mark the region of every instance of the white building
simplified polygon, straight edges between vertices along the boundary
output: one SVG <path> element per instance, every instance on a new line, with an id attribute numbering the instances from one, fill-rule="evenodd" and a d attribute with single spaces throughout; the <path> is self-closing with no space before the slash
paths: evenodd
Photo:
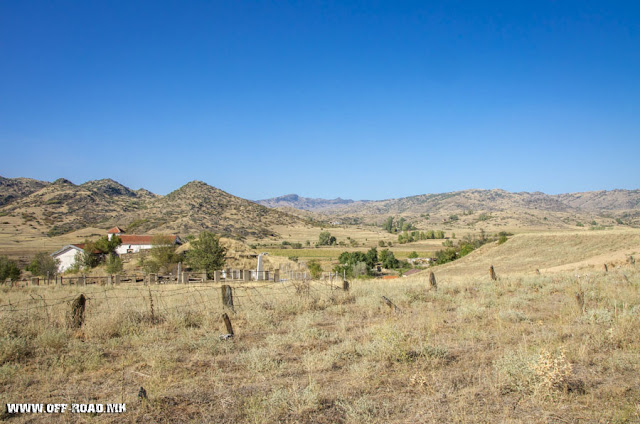
<path id="1" fill-rule="evenodd" d="M 115 235 L 119 237 L 122 243 L 116 248 L 115 252 L 119 255 L 130 253 L 136 253 L 142 250 L 152 249 L 152 241 L 154 236 L 150 235 L 130 235 L 124 234 L 124 231 L 118 227 L 112 227 L 107 233 L 109 241 Z M 181 245 L 182 241 L 176 235 L 166 236 L 172 244 Z"/>
<path id="2" fill-rule="evenodd" d="M 65 246 L 59 250 L 51 254 L 52 258 L 59 260 L 58 272 L 62 273 L 73 266 L 75 262 L 76 255 L 83 252 L 84 244 L 70 244 Z"/>

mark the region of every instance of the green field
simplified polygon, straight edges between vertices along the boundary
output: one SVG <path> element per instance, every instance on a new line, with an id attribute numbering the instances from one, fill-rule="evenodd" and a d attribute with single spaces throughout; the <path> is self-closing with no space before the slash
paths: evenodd
<path id="1" fill-rule="evenodd" d="M 337 261 L 340 254 L 346 251 L 350 252 L 359 251 L 365 252 L 369 249 L 364 249 L 340 247 L 341 248 L 318 248 L 296 249 L 264 249 L 259 251 L 268 253 L 269 255 L 286 257 L 295 256 L 299 258 L 307 258 L 332 261 L 333 260 Z M 391 248 L 391 250 L 398 259 L 406 259 L 413 250 Z M 416 251 L 419 257 L 431 257 L 436 253 L 433 251 Z M 377 248 L 378 252 L 385 248 Z"/>

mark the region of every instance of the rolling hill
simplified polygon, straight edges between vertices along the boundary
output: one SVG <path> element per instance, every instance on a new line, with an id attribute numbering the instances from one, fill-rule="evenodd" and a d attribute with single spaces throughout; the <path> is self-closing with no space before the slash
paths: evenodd
<path id="1" fill-rule="evenodd" d="M 42 236 L 56 236 L 89 227 L 106 228 L 115 225 L 128 227 L 129 232 L 174 232 L 182 234 L 196 233 L 203 230 L 214 231 L 227 236 L 253 236 L 259 238 L 276 234 L 268 228 L 273 225 L 305 224 L 302 219 L 235 196 L 199 181 L 189 183 L 165 196 L 156 195 L 144 189 L 133 190 L 111 179 L 94 180 L 78 185 L 61 178 L 51 183 L 21 178 L 15 179 L 1 178 L 3 204 L 0 210 L 2 218 L 3 234 Z"/>

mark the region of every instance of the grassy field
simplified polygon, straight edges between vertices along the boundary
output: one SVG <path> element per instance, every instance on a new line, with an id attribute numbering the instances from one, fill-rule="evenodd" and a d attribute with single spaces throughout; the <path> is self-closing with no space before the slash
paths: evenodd
<path id="1" fill-rule="evenodd" d="M 490 265 L 494 265 L 497 271 L 503 270 L 509 273 L 535 273 L 537 268 L 543 273 L 552 273 L 560 271 L 591 270 L 602 270 L 605 263 L 616 265 L 624 264 L 629 255 L 640 256 L 640 230 L 627 229 L 624 230 L 533 233 L 517 234 L 501 245 L 494 243 L 489 244 L 456 261 L 440 266 L 438 272 L 448 275 L 469 276 L 484 275 Z"/>
<path id="2" fill-rule="evenodd" d="M 640 370 L 640 274 L 637 266 L 627 265 L 605 272 L 502 276 L 497 283 L 482 277 L 461 277 L 436 271 L 439 287 L 433 291 L 424 277 L 405 278 L 388 282 L 369 280 L 352 281 L 350 292 L 336 290 L 323 283 L 238 286 L 234 289 L 235 313 L 228 311 L 237 337 L 223 341 L 218 338 L 224 331 L 219 286 L 108 286 L 2 288 L 0 318 L 0 402 L 70 403 L 75 402 L 126 402 L 128 411 L 123 415 L 62 415 L 65 422 L 175 422 L 260 423 L 287 422 L 318 423 L 499 422 L 519 423 L 640 422 L 638 374 Z M 69 302 L 81 291 L 88 296 L 85 324 L 78 330 L 65 326 Z M 1 416 L 11 422 L 50 422 L 50 415 Z M 383 295 L 399 307 L 395 312 L 383 304 Z M 143 385 L 149 399 L 139 401 L 138 390 Z"/>

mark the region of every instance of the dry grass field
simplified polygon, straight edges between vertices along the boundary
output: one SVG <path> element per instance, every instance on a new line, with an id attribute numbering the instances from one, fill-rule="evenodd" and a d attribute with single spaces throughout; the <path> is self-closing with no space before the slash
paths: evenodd
<path id="1" fill-rule="evenodd" d="M 437 268 L 438 290 L 431 289 L 425 276 L 390 281 L 362 280 L 352 282 L 349 293 L 320 282 L 235 287 L 235 313 L 228 310 L 237 336 L 227 341 L 218 337 L 225 333 L 222 316 L 219 286 L 110 286 L 1 288 L 0 315 L 0 402 L 84 403 L 126 402 L 128 411 L 123 415 L 57 415 L 64 422 L 170 422 L 265 423 L 282 422 L 335 423 L 494 422 L 517 423 L 623 423 L 640 421 L 640 361 L 640 275 L 637 265 L 626 265 L 604 271 L 534 275 L 502 275 L 496 283 L 487 276 L 469 277 L 447 276 Z M 78 330 L 65 326 L 69 303 L 80 291 L 88 296 L 85 324 Z M 5 416 L 0 417 L 10 422 L 48 422 L 52 416 L 41 414 Z M 380 296 L 388 297 L 399 310 L 388 309 Z M 144 386 L 149 399 L 138 399 L 139 387 Z"/>
<path id="2" fill-rule="evenodd" d="M 517 234 L 501 245 L 490 243 L 462 258 L 439 267 L 439 272 L 447 275 L 470 276 L 484 275 L 490 265 L 494 265 L 497 271 L 502 270 L 507 273 L 535 273 L 537 268 L 542 273 L 582 270 L 601 270 L 605 264 L 623 264 L 629 255 L 640 255 L 640 231 L 633 229 L 620 230 L 565 232 L 528 233 Z"/>

